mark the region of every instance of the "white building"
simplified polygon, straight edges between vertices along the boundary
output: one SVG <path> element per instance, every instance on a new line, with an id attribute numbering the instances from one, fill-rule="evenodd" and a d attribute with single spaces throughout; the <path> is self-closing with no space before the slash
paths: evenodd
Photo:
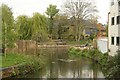
<path id="1" fill-rule="evenodd" d="M 108 43 L 109 49 L 109 55 L 115 56 L 113 55 L 117 54 L 117 51 L 120 50 L 120 0 L 112 0 L 111 3 L 110 8 L 110 12 L 108 14 L 108 20 L 109 18 L 108 24 L 109 22 L 108 27 L 109 25 L 108 30 L 108 35 L 109 45 Z"/>
<path id="2" fill-rule="evenodd" d="M 99 38 L 97 40 L 97 46 L 98 50 L 102 52 L 103 53 L 109 52 L 108 51 L 108 38 L 106 37 L 103 38 L 103 37 Z"/>

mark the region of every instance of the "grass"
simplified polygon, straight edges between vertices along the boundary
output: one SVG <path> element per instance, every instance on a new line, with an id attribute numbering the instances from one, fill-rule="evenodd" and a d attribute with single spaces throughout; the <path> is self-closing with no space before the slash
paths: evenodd
<path id="1" fill-rule="evenodd" d="M 0 63 L 0 67 L 3 68 L 13 66 L 18 65 L 16 69 L 12 72 L 11 71 L 9 78 L 11 76 L 15 76 L 20 75 L 18 74 L 24 75 L 28 73 L 32 73 L 37 71 L 45 66 L 46 62 L 47 62 L 45 57 L 41 55 L 41 56 L 30 55 L 20 54 L 14 53 L 10 53 L 5 56 L 0 55 L 0 60 L 2 63 L 1 65 Z"/>
<path id="2" fill-rule="evenodd" d="M 28 59 L 29 61 L 29 57 L 22 54 L 8 53 L 10 54 L 8 54 L 5 56 L 0 55 L 0 60 L 3 60 L 1 61 L 2 63 L 1 65 L 0 63 L 0 67 L 7 67 L 15 65 L 22 63 L 27 62 Z"/>
<path id="3" fill-rule="evenodd" d="M 19 54 L 15 53 L 9 53 L 5 56 L 0 55 L 0 62 L 3 64 L 0 64 L 0 67 L 4 68 L 5 67 L 9 67 L 14 65 L 23 64 L 23 65 L 26 64 L 36 63 L 37 62 L 42 65 L 44 64 L 44 60 L 46 60 L 42 57 L 44 56 L 39 56 L 39 57 L 32 55 Z"/>

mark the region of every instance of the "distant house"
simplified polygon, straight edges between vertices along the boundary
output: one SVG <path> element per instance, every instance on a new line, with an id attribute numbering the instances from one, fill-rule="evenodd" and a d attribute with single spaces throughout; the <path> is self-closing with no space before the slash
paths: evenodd
<path id="1" fill-rule="evenodd" d="M 97 36 L 98 38 L 101 37 L 106 37 L 106 35 L 107 35 L 105 26 L 100 23 L 98 23 L 97 26 L 98 32 Z"/>
<path id="2" fill-rule="evenodd" d="M 96 34 L 97 32 L 97 28 L 95 27 L 88 27 L 84 29 L 83 32 L 84 37 L 88 37 L 93 34 Z"/>
<path id="3" fill-rule="evenodd" d="M 84 29 L 83 32 L 84 37 L 88 37 L 93 34 L 97 34 L 98 30 L 96 26 L 96 24 L 94 24 L 88 21 L 86 21 L 85 24 L 86 24 Z"/>

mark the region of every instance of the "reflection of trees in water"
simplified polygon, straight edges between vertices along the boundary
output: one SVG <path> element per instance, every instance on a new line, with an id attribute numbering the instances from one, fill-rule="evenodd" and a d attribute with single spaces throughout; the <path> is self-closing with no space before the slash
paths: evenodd
<path id="1" fill-rule="evenodd" d="M 58 78 L 58 67 L 57 58 L 57 54 L 55 53 L 59 52 L 57 50 L 53 48 L 52 50 L 51 48 L 52 52 L 50 54 L 49 63 L 50 63 L 49 67 L 50 69 L 49 68 L 50 74 L 50 78 Z"/>
<path id="2" fill-rule="evenodd" d="M 73 70 L 72 74 L 73 72 L 73 78 L 84 78 L 84 77 L 88 78 L 93 77 L 97 78 L 98 66 L 97 67 L 96 63 L 92 64 L 92 67 L 91 64 L 92 63 L 91 60 L 82 58 L 81 58 L 75 62 L 72 63 L 73 67 L 72 65 L 71 70 Z M 92 75 L 93 75 L 93 76 L 92 77 Z"/>
<path id="3" fill-rule="evenodd" d="M 47 49 L 43 48 L 45 49 L 41 49 L 39 54 L 42 55 L 46 56 L 48 60 L 47 69 L 46 75 L 48 75 L 45 77 L 50 78 L 57 78 L 61 77 L 68 78 L 66 77 L 70 78 L 68 77 L 73 78 L 79 78 L 88 77 L 86 78 L 92 77 L 97 78 L 98 72 L 99 71 L 97 63 L 95 63 L 92 61 L 88 59 L 84 58 L 80 58 L 76 61 L 71 62 L 69 63 L 70 62 L 59 61 L 59 59 L 66 59 L 70 58 L 68 56 L 68 54 L 66 54 L 67 49 L 63 48 L 45 48 Z M 41 76 L 42 78 L 42 74 L 40 74 Z"/>
<path id="4" fill-rule="evenodd" d="M 64 78 L 69 77 L 67 78 L 71 77 L 70 78 L 74 75 L 72 75 L 73 68 L 70 68 L 74 66 L 73 63 L 70 62 L 69 64 L 69 62 L 59 61 L 58 62 L 59 66 L 58 64 L 59 68 L 60 77 L 66 77 Z M 58 59 L 62 59 L 65 60 L 69 59 L 69 57 L 67 53 L 66 54 L 67 50 L 68 49 L 62 49 L 62 53 L 58 54 Z M 60 52 L 61 52 L 61 51 L 60 50 Z"/>
<path id="5" fill-rule="evenodd" d="M 91 65 L 90 63 L 90 68 L 93 72 L 93 78 L 96 80 L 97 77 L 98 79 L 98 73 L 100 69 L 99 64 L 94 61 L 92 61 Z"/>
<path id="6" fill-rule="evenodd" d="M 54 48 L 50 51 L 53 51 L 49 53 L 51 54 L 49 59 L 50 67 L 49 65 L 50 69 L 49 68 L 50 72 L 50 78 L 58 78 L 59 73 L 57 72 L 60 70 L 58 70 L 60 66 L 58 63 L 59 56 L 63 55 L 62 56 L 64 55 L 65 57 L 66 53 L 65 55 L 66 49 L 60 48 L 61 49 L 57 48 Z"/>
<path id="7" fill-rule="evenodd" d="M 75 72 L 76 74 L 76 68 L 77 70 L 76 66 L 77 68 L 76 62 L 77 61 L 73 62 L 72 61 L 71 69 L 73 74 L 73 78 L 77 77 L 76 76 Z"/>
<path id="8" fill-rule="evenodd" d="M 93 78 L 95 78 L 96 80 L 98 71 L 98 66 L 94 61 L 92 65 L 93 65 Z"/>
<path id="9" fill-rule="evenodd" d="M 79 59 L 79 60 L 72 62 L 71 61 L 71 65 L 70 69 L 72 72 L 73 79 L 74 78 L 81 78 L 82 70 L 83 64 L 82 60 Z"/>
<path id="10" fill-rule="evenodd" d="M 50 70 L 49 68 L 50 74 L 50 78 L 58 78 L 58 64 L 56 63 L 50 63 Z"/>
<path id="11" fill-rule="evenodd" d="M 77 62 L 77 69 L 76 67 L 77 71 L 77 75 L 78 74 L 76 78 L 79 77 L 77 78 L 82 78 L 82 71 L 83 63 L 84 63 L 82 59 L 79 59 Z"/>
<path id="12" fill-rule="evenodd" d="M 69 66 L 68 63 L 60 61 L 59 62 L 59 72 L 62 77 L 66 77 L 69 70 Z"/>

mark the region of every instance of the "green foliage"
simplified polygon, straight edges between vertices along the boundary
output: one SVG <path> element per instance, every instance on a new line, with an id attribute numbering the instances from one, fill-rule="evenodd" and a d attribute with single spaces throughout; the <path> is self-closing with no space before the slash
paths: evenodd
<path id="1" fill-rule="evenodd" d="M 89 38 L 87 39 L 92 40 L 98 35 L 95 34 L 91 34 Z"/>
<path id="2" fill-rule="evenodd" d="M 43 41 L 47 40 L 48 35 L 47 34 L 47 23 L 48 25 L 47 18 L 45 16 L 38 13 L 34 13 L 33 16 L 34 17 L 29 17 L 25 15 L 21 15 L 17 17 L 15 21 L 14 21 L 12 13 L 11 8 L 10 9 L 7 5 L 3 4 L 2 5 L 0 8 L 1 9 L 3 10 L 0 13 L 2 13 L 2 24 L 1 22 L 2 28 L 2 41 L 3 47 L 13 47 L 15 42 L 17 39 L 22 40 L 29 40 L 33 39 L 37 41 Z"/>
<path id="3" fill-rule="evenodd" d="M 27 57 L 23 56 L 25 55 L 18 54 L 10 53 L 5 56 L 0 57 L 2 58 L 2 65 L 0 65 L 0 67 L 7 67 L 19 64 L 23 62 L 27 61 Z"/>
<path id="4" fill-rule="evenodd" d="M 18 70 L 19 68 L 19 74 L 23 75 L 27 73 L 32 73 L 38 71 L 40 69 L 46 64 L 45 60 L 46 59 L 40 56 L 39 57 L 37 56 L 29 56 L 29 59 L 27 59 L 26 63 L 21 64 L 21 66 L 19 66 Z"/>
<path id="5" fill-rule="evenodd" d="M 1 9 L 2 13 L 2 46 L 5 47 L 14 47 L 14 43 L 16 39 L 16 36 L 14 35 L 16 35 L 14 31 L 14 19 L 12 14 L 13 14 L 11 10 L 12 9 L 7 6 L 8 5 L 2 4 L 2 6 L 0 6 L 0 7 L 2 10 Z M 1 12 L 0 11 L 0 13 L 1 13 Z"/>
<path id="6" fill-rule="evenodd" d="M 111 57 L 107 63 L 106 68 L 105 66 L 104 71 L 105 73 L 107 78 L 120 78 L 120 52 L 118 52 L 118 54 L 113 57 Z"/>
<path id="7" fill-rule="evenodd" d="M 77 55 L 77 51 L 73 48 L 71 48 L 68 50 L 68 54 L 71 56 L 76 56 Z"/>
<path id="8" fill-rule="evenodd" d="M 43 41 L 47 40 L 48 35 L 47 30 L 47 26 L 48 22 L 46 17 L 45 16 L 38 13 L 34 13 L 32 18 L 33 24 L 33 39 L 35 39 L 37 41 Z"/>
<path id="9" fill-rule="evenodd" d="M 51 18 L 53 18 L 56 14 L 57 13 L 59 12 L 59 9 L 55 9 L 58 7 L 55 5 L 50 4 L 46 11 L 46 14 Z"/>
<path id="10" fill-rule="evenodd" d="M 118 52 L 118 54 L 113 57 L 110 57 L 108 54 L 108 53 L 103 54 L 97 50 L 96 49 L 94 50 L 79 50 L 74 48 L 70 48 L 68 51 L 69 56 L 74 57 L 86 57 L 98 62 L 99 63 L 106 78 L 110 79 L 111 78 L 120 78 L 119 74 L 120 76 L 120 52 Z"/>
<path id="11" fill-rule="evenodd" d="M 57 14 L 54 19 L 54 23 L 53 27 L 54 33 L 57 35 L 52 34 L 55 36 L 57 36 L 58 39 L 61 39 L 65 36 L 63 35 L 67 35 L 66 31 L 67 32 L 68 31 L 68 27 L 66 25 L 68 24 L 67 17 L 67 16 L 61 14 Z"/>
<path id="12" fill-rule="evenodd" d="M 18 38 L 21 40 L 27 40 L 31 39 L 32 35 L 32 29 L 33 31 L 32 24 L 32 19 L 27 16 L 23 15 L 19 16 L 18 16 L 16 20 L 16 24 L 14 25 L 18 28 L 16 29 L 18 32 Z"/>
<path id="13" fill-rule="evenodd" d="M 32 39 L 38 41 L 43 41 L 47 40 L 47 18 L 45 16 L 38 13 L 34 13 L 32 19 L 31 17 L 29 18 L 28 16 L 24 15 L 18 16 L 16 20 L 16 25 L 15 23 L 16 27 L 16 32 L 18 32 L 18 38 L 21 40 L 31 40 Z"/>
<path id="14" fill-rule="evenodd" d="M 53 17 L 59 12 L 59 8 L 58 10 L 56 5 L 49 5 L 49 6 L 46 11 L 47 16 L 48 14 L 49 20 L 48 18 L 49 23 L 49 27 L 48 28 L 50 36 L 53 32 Z M 52 36 L 51 35 L 51 37 L 52 37 Z"/>
<path id="15" fill-rule="evenodd" d="M 79 49 L 72 48 L 71 47 L 68 51 L 69 56 L 72 57 L 82 57 L 87 55 L 88 51 L 87 50 L 83 50 L 83 51 Z"/>
<path id="16" fill-rule="evenodd" d="M 108 59 L 108 54 L 106 53 L 104 54 L 99 51 L 100 50 L 94 49 L 88 49 L 90 50 L 86 49 L 82 50 L 73 48 L 71 48 L 68 50 L 68 54 L 71 56 L 77 57 L 75 56 L 79 57 L 83 56 L 89 58 L 98 62 L 99 64 L 104 65 L 105 65 Z"/>

